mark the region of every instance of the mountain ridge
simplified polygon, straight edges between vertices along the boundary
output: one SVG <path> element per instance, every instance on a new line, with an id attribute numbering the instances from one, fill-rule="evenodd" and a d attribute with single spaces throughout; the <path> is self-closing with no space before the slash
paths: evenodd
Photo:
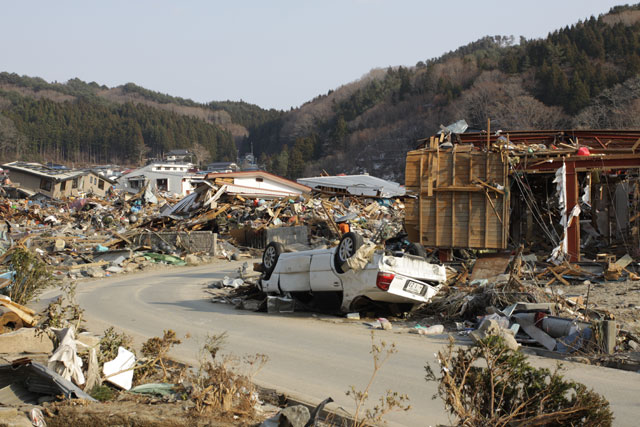
<path id="1" fill-rule="evenodd" d="M 11 142 L 20 142 L 31 149 L 18 154 L 38 157 L 47 154 L 47 136 L 30 125 L 29 114 L 45 114 L 52 109 L 60 116 L 71 115 L 81 121 L 84 116 L 70 111 L 90 105 L 96 115 L 107 114 L 112 125 L 119 129 L 109 143 L 94 134 L 93 150 L 103 151 L 112 143 L 124 145 L 118 140 L 135 134 L 135 161 L 171 148 L 193 148 L 201 152 L 199 157 L 214 161 L 233 159 L 236 148 L 243 154 L 253 149 L 263 167 L 270 171 L 293 179 L 305 175 L 366 172 L 386 178 L 403 181 L 405 153 L 413 147 L 416 140 L 436 132 L 440 127 L 463 118 L 476 128 L 482 129 L 491 117 L 492 128 L 511 129 L 569 127 L 640 127 L 640 23 L 640 5 L 614 7 L 607 13 L 554 31 L 545 38 L 515 40 L 514 36 L 487 36 L 438 57 L 419 62 L 414 65 L 372 69 L 359 79 L 322 94 L 289 111 L 269 110 L 241 101 L 214 101 L 202 103 L 149 90 L 131 83 L 112 88 L 71 78 L 67 83 L 49 83 L 39 78 L 0 72 L 0 156 L 11 157 Z M 70 134 L 64 127 L 69 117 L 43 127 L 51 131 L 50 144 L 54 147 L 64 145 L 59 134 Z M 80 147 L 57 154 L 62 160 L 82 154 Z M 96 133 L 110 128 L 94 125 Z M 123 154 L 116 155 L 131 160 L 131 153 Z M 20 103 L 30 105 L 30 111 Z"/>

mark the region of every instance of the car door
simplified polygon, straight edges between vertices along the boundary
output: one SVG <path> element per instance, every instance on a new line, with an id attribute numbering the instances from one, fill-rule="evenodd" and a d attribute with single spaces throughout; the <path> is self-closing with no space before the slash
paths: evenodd
<path id="1" fill-rule="evenodd" d="M 309 279 L 310 279 L 310 287 L 312 291 L 317 292 L 342 291 L 342 282 L 339 276 L 335 272 L 332 267 L 333 252 L 325 252 L 323 253 L 318 253 L 313 255 L 311 259 Z"/>

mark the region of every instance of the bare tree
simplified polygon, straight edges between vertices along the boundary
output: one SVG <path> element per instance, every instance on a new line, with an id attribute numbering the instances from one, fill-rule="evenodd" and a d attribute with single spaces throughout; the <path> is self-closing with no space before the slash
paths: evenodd
<path id="1" fill-rule="evenodd" d="M 633 77 L 624 82 L 604 91 L 595 99 L 573 119 L 573 125 L 577 128 L 620 128 L 620 129 L 640 127 L 640 104 L 637 99 L 640 99 L 640 77 Z"/>
<path id="2" fill-rule="evenodd" d="M 194 154 L 196 161 L 197 165 L 202 165 L 211 160 L 211 156 L 209 150 L 200 144 L 196 143 L 189 149 Z"/>
<path id="3" fill-rule="evenodd" d="M 566 124 L 567 118 L 560 107 L 547 106 L 536 99 L 524 89 L 523 80 L 519 77 L 509 77 L 498 71 L 486 71 L 481 74 L 470 89 L 464 92 L 463 96 L 455 103 L 454 110 L 457 117 L 464 118 L 472 125 L 483 126 L 489 117 L 498 126 L 505 129 L 553 129 Z"/>

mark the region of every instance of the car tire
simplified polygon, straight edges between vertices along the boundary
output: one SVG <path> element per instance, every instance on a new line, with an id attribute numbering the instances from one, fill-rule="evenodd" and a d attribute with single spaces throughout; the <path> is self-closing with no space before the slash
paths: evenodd
<path id="1" fill-rule="evenodd" d="M 425 258 L 427 257 L 427 253 L 424 247 L 419 243 L 410 243 L 406 250 L 408 254 Z"/>
<path id="2" fill-rule="evenodd" d="M 364 243 L 362 236 L 353 232 L 348 232 L 343 235 L 337 248 L 334 257 L 335 270 L 339 273 L 344 273 L 348 271 L 349 267 L 346 261 L 353 256 L 356 252 Z"/>
<path id="3" fill-rule="evenodd" d="M 262 259 L 263 271 L 263 279 L 268 280 L 274 270 L 277 263 L 279 257 L 284 251 L 284 247 L 281 243 L 275 242 L 270 242 L 266 247 L 263 253 Z"/>

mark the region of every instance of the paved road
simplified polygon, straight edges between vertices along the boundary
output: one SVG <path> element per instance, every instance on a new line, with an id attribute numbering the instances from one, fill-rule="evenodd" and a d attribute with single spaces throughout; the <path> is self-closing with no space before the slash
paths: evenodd
<path id="1" fill-rule="evenodd" d="M 339 318 L 309 316 L 305 314 L 275 315 L 236 310 L 228 305 L 211 303 L 204 292 L 203 285 L 232 272 L 242 263 L 225 263 L 196 267 L 186 267 L 121 276 L 79 284 L 78 296 L 91 330 L 98 332 L 110 324 L 129 333 L 140 343 L 148 337 L 162 335 L 163 329 L 174 329 L 181 337 L 188 333 L 192 336 L 173 352 L 174 356 L 188 362 L 195 362 L 205 335 L 227 331 L 230 336 L 225 350 L 237 354 L 263 353 L 269 355 L 270 361 L 255 378 L 259 384 L 294 394 L 311 402 L 318 402 L 331 395 L 341 407 L 351 410 L 354 404 L 344 394 L 351 384 L 363 388 L 372 372 L 370 331 L 358 322 L 348 323 Z M 409 413 L 393 413 L 388 419 L 395 425 L 426 426 L 449 422 L 440 400 L 431 400 L 436 384 L 424 382 L 424 363 L 434 364 L 434 353 L 445 345 L 445 340 L 392 331 L 379 331 L 377 336 L 396 344 L 398 351 L 381 370 L 370 396 L 379 396 L 387 389 L 409 394 L 413 408 Z M 635 373 L 566 362 L 567 375 L 592 387 L 610 400 L 616 417 L 616 425 L 636 425 L 640 409 L 640 376 Z M 553 367 L 556 361 L 532 356 L 535 365 Z"/>

